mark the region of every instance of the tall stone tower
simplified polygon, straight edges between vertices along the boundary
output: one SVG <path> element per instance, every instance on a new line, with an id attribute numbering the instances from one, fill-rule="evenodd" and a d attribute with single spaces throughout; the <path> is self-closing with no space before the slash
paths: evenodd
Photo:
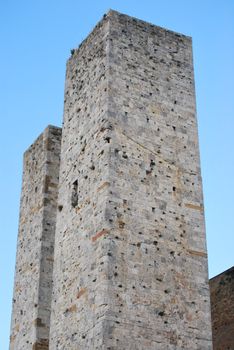
<path id="1" fill-rule="evenodd" d="M 20 215 L 14 290 L 11 329 L 10 349 L 19 350 L 25 350 L 29 349 L 38 350 L 48 349 L 49 337 L 52 288 L 53 258 L 57 205 L 61 134 L 61 129 L 55 127 L 49 126 L 38 138 L 30 148 L 24 153 L 24 167 L 21 199 L 20 206 Z"/>
<path id="2" fill-rule="evenodd" d="M 62 138 L 53 269 L 53 289 L 50 319 L 49 350 L 103 349 L 212 349 L 210 312 L 203 202 L 197 130 L 191 38 L 158 27 L 111 10 L 73 54 L 67 64 L 64 116 Z M 39 336 L 34 345 L 34 349 L 48 349 L 48 341 L 43 343 Z M 24 341 L 20 332 L 13 335 L 22 345 Z M 32 349 L 31 345 L 25 344 L 11 349 Z M 45 325 L 41 317 L 37 317 L 36 325 Z M 46 295 L 39 292 L 39 299 L 43 301 Z M 20 322 L 20 316 L 16 316 L 14 310 L 13 318 Z M 42 270 L 43 258 L 38 263 Z M 17 269 L 16 280 L 21 276 Z M 35 214 L 29 212 L 29 219 Z M 15 296 L 19 293 L 16 287 Z"/>

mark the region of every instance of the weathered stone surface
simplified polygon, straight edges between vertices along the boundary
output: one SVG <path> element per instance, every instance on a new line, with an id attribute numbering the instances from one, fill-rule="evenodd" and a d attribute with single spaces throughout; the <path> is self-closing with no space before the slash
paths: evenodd
<path id="1" fill-rule="evenodd" d="M 210 280 L 211 306 L 212 323 L 213 343 L 213 350 L 234 350 L 234 266 L 215 277 Z"/>
<path id="2" fill-rule="evenodd" d="M 59 209 L 56 229 L 53 295 L 49 349 L 211 349 L 211 324 L 203 204 L 198 143 L 191 42 L 190 38 L 115 12 L 111 10 L 69 59 L 67 67 L 58 205 Z"/>
<path id="3" fill-rule="evenodd" d="M 24 159 L 24 168 L 21 201 L 20 206 L 20 216 L 15 277 L 15 284 L 13 302 L 10 349 L 19 350 L 44 350 L 48 349 L 51 298 L 54 243 L 54 239 L 56 219 L 57 193 L 59 169 L 61 130 L 60 128 L 49 126 L 38 138 L 30 148 L 25 152 Z"/>

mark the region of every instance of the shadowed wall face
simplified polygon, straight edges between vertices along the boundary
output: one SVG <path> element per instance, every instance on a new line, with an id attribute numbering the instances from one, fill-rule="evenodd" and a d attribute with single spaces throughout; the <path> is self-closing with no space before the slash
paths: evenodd
<path id="1" fill-rule="evenodd" d="M 191 39 L 121 14 L 110 11 L 68 61 L 65 92 L 64 124 L 63 133 L 58 204 L 60 208 L 57 219 L 55 250 L 53 304 L 52 308 L 50 349 L 153 349 L 157 348 L 180 349 L 211 349 L 211 329 L 204 217 L 196 118 Z"/>
<path id="2" fill-rule="evenodd" d="M 11 331 L 11 336 L 10 349 L 13 350 L 48 350 L 52 283 L 53 258 L 57 203 L 57 193 L 59 169 L 61 133 L 61 129 L 49 126 L 25 153 L 24 158 L 24 167 L 22 189 L 20 208 L 20 216 L 15 277 Z"/>
<path id="3" fill-rule="evenodd" d="M 230 350 L 234 349 L 234 266 L 226 271 L 215 277 L 210 280 L 211 306 L 212 323 L 213 343 L 213 350 Z"/>
<path id="4" fill-rule="evenodd" d="M 64 123 L 62 141 L 60 177 L 58 204 L 61 209 L 58 213 L 56 230 L 55 251 L 53 301 L 51 320 L 50 349 L 94 349 L 98 346 L 103 347 L 103 339 L 102 320 L 108 306 L 107 302 L 108 294 L 108 247 L 102 239 L 107 233 L 109 224 L 105 218 L 105 209 L 108 204 L 109 180 L 109 124 L 107 111 L 108 107 L 108 33 L 109 23 L 106 19 L 98 25 L 77 51 L 72 55 L 67 64 L 67 68 L 65 92 Z"/>

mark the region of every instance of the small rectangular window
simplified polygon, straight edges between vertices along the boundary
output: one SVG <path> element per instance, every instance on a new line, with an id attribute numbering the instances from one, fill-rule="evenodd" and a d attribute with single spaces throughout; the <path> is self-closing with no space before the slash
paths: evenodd
<path id="1" fill-rule="evenodd" d="M 73 182 L 72 187 L 71 202 L 71 204 L 73 208 L 77 207 L 78 203 L 78 180 L 77 180 Z"/>

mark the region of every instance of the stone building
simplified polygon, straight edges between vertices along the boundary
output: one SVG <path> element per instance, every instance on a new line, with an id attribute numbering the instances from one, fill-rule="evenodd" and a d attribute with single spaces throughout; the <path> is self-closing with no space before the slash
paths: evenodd
<path id="1" fill-rule="evenodd" d="M 156 26 L 111 10 L 102 19 L 78 49 L 74 50 L 67 64 L 63 129 L 49 126 L 25 154 L 12 319 L 10 349 L 24 350 L 31 349 L 37 350 L 116 349 L 212 349 L 211 340 L 210 302 L 207 267 L 207 259 L 202 188 L 197 129 L 191 38 Z"/>
<path id="2" fill-rule="evenodd" d="M 233 267 L 214 277 L 210 281 L 211 308 L 212 323 L 213 343 L 213 350 L 234 350 L 234 265 Z"/>

